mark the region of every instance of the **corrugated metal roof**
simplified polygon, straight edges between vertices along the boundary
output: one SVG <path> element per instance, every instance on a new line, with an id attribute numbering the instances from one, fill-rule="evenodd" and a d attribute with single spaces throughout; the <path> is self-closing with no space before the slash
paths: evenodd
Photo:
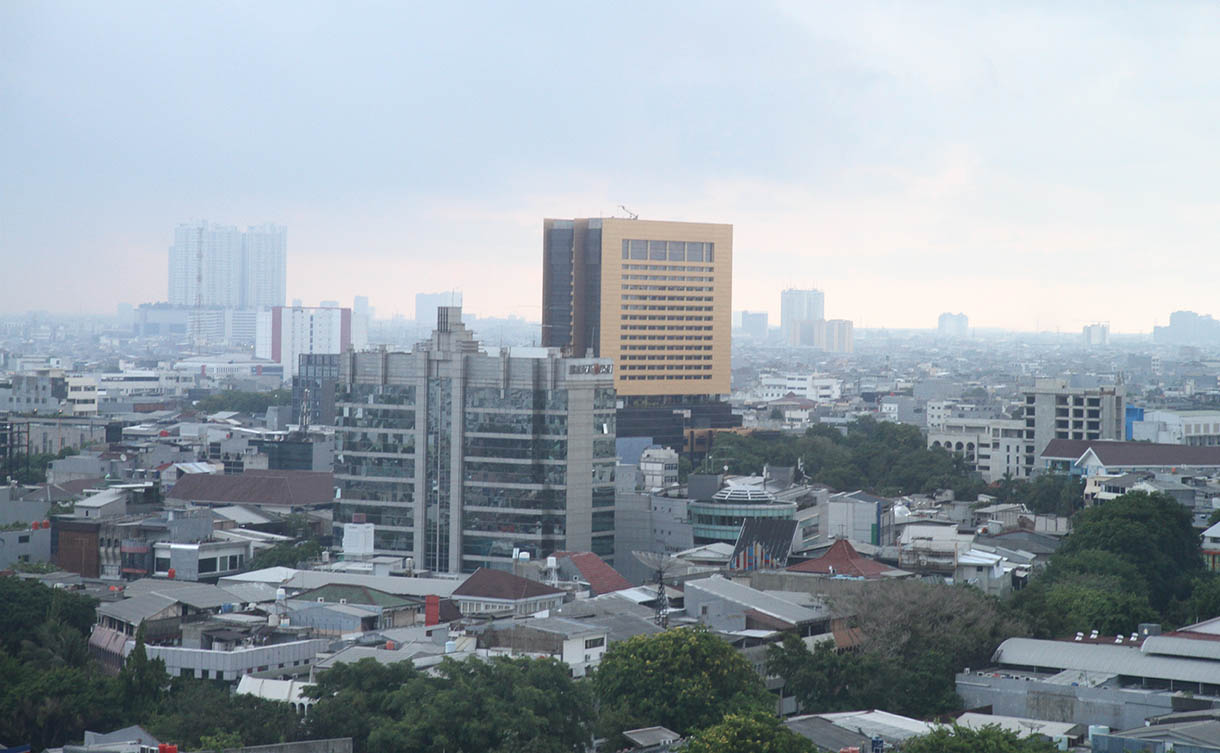
<path id="1" fill-rule="evenodd" d="M 689 581 L 685 584 L 686 594 L 690 594 L 691 590 L 699 590 L 729 600 L 766 615 L 778 618 L 793 625 L 796 625 L 825 618 L 829 614 L 813 610 L 750 587 L 733 582 L 721 576 L 716 575 L 705 579 Z"/>
<path id="2" fill-rule="evenodd" d="M 176 604 L 176 600 L 172 598 L 153 593 L 148 593 L 132 598 L 124 599 L 120 601 L 103 603 L 97 607 L 98 613 L 129 624 L 137 624 Z"/>
<path id="3" fill-rule="evenodd" d="M 1002 643 L 993 656 L 993 662 L 1005 665 L 1070 669 L 1125 676 L 1215 684 L 1220 676 L 1220 665 L 1210 660 L 1147 654 L 1132 646 L 1115 644 L 1100 644 L 1021 638 L 1010 638 Z"/>

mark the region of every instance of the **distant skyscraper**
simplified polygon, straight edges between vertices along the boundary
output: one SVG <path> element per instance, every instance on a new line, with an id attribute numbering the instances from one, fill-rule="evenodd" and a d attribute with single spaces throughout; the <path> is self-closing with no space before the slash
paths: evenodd
<path id="1" fill-rule="evenodd" d="M 241 308 L 258 308 L 284 305 L 286 300 L 286 227 L 269 224 L 248 227 L 243 236 L 243 273 L 244 293 Z"/>
<path id="2" fill-rule="evenodd" d="M 823 291 L 815 289 L 804 290 L 788 289 L 781 292 L 781 333 L 785 343 L 791 345 L 799 344 L 800 323 L 824 320 L 824 311 L 825 297 Z"/>
<path id="3" fill-rule="evenodd" d="M 372 319 L 372 310 L 367 296 L 355 296 L 352 309 L 352 344 L 355 349 L 362 350 L 368 347 L 368 337 Z"/>
<path id="4" fill-rule="evenodd" d="M 959 313 L 955 314 L 946 312 L 941 314 L 938 319 L 938 335 L 942 337 L 960 338 L 964 338 L 968 336 L 968 317 L 963 313 Z"/>
<path id="5" fill-rule="evenodd" d="M 1104 323 L 1095 323 L 1084 327 L 1082 332 L 1084 345 L 1087 348 L 1104 347 L 1108 345 L 1109 325 Z"/>
<path id="6" fill-rule="evenodd" d="M 200 222 L 180 225 L 175 229 L 175 240 L 169 251 L 168 300 L 172 305 L 228 308 L 233 309 L 283 305 L 285 300 L 286 278 L 286 230 L 283 226 L 267 225 L 251 227 L 244 234 L 235 227 Z"/>
<path id="7" fill-rule="evenodd" d="M 462 294 L 458 291 L 448 291 L 436 293 L 417 293 L 415 297 L 415 321 L 432 325 L 436 324 L 439 307 L 462 307 Z"/>
<path id="8" fill-rule="evenodd" d="M 756 340 L 765 340 L 768 332 L 768 316 L 767 312 L 763 312 L 741 311 L 741 329 L 743 334 Z"/>

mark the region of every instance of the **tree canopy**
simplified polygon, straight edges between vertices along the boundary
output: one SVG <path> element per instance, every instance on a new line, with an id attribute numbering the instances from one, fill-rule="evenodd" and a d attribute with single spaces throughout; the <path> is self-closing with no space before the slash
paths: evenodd
<path id="1" fill-rule="evenodd" d="M 787 634 L 781 644 L 768 647 L 767 670 L 785 679 L 785 694 L 795 696 L 804 713 L 823 713 L 868 708 L 879 708 L 895 713 L 917 717 L 929 717 L 958 709 L 962 703 L 956 694 L 953 667 L 944 652 L 929 650 L 907 660 L 899 660 L 874 652 L 838 652 L 831 641 L 822 642 L 812 652 L 796 634 Z"/>
<path id="2" fill-rule="evenodd" d="M 357 752 L 422 753 L 462 751 L 563 753 L 582 750 L 592 736 L 593 702 L 587 684 L 573 681 L 565 664 L 549 659 L 494 657 L 486 661 L 472 659 L 462 662 L 445 659 L 432 676 L 415 670 L 408 662 L 384 667 L 370 659 L 325 671 L 311 694 L 320 699 L 311 711 L 306 725 L 312 737 L 353 736 Z"/>
<path id="3" fill-rule="evenodd" d="M 954 489 L 960 497 L 974 496 L 986 486 L 970 472 L 962 459 L 940 448 L 929 448 L 918 427 L 864 418 L 848 426 L 845 434 L 835 427 L 815 426 L 798 436 L 776 433 L 757 433 L 753 435 L 719 434 L 711 453 L 711 462 L 718 468 L 726 464 L 732 473 L 758 473 L 764 464 L 802 466 L 807 479 L 839 489 L 865 489 L 884 495 L 932 492 L 941 489 Z"/>
<path id="4" fill-rule="evenodd" d="M 1082 511 L 1073 519 L 1073 531 L 1050 560 L 1047 569 L 1014 597 L 1013 606 L 1025 615 L 1037 636 L 1059 637 L 1095 629 L 1106 634 L 1124 634 L 1136 630 L 1140 622 L 1179 622 L 1185 619 L 1215 616 L 1214 610 L 1220 606 L 1220 588 L 1204 570 L 1198 534 L 1193 528 L 1191 512 L 1167 495 L 1132 492 Z"/>
<path id="5" fill-rule="evenodd" d="M 810 741 L 788 729 L 775 716 L 728 714 L 721 722 L 695 734 L 682 749 L 684 753 L 813 753 L 817 750 Z"/>
<path id="6" fill-rule="evenodd" d="M 904 744 L 903 753 L 1051 753 L 1057 749 L 1050 740 L 1041 736 L 1019 737 L 1013 732 L 989 725 L 977 730 L 955 725 L 951 727 L 939 726 L 929 734 L 910 738 Z"/>
<path id="7" fill-rule="evenodd" d="M 623 730 L 655 725 L 664 726 L 684 736 L 716 724 L 728 713 L 775 713 L 775 700 L 766 689 L 759 675 L 740 653 L 726 642 L 703 628 L 678 628 L 654 635 L 638 636 L 615 644 L 607 651 L 593 676 L 593 686 L 602 706 L 597 731 L 615 743 Z"/>

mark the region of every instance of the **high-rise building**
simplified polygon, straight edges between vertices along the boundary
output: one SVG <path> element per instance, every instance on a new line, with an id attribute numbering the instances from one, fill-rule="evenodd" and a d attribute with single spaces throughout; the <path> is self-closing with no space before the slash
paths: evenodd
<path id="1" fill-rule="evenodd" d="M 768 329 L 768 316 L 767 312 L 742 311 L 740 328 L 743 334 L 753 339 L 761 341 L 767 339 Z"/>
<path id="2" fill-rule="evenodd" d="M 1076 387 L 1067 379 L 1042 378 L 1036 380 L 1034 389 L 1025 392 L 1023 414 L 1026 426 L 1023 464 L 1025 468 L 1024 476 L 1030 476 L 1039 462 L 1038 458 L 1052 439 L 1091 440 L 1125 440 L 1125 386 L 1119 385 Z"/>
<path id="3" fill-rule="evenodd" d="M 688 444 L 686 430 L 731 427 L 741 423 L 721 398 L 730 392 L 732 225 L 610 218 L 544 219 L 542 342 L 575 355 L 612 359 L 619 402 L 618 435 L 626 437 L 650 437 L 658 444 L 678 448 Z"/>
<path id="4" fill-rule="evenodd" d="M 825 320 L 825 297 L 823 291 L 815 289 L 802 290 L 796 289 L 788 289 L 781 292 L 781 332 L 785 345 L 800 345 L 800 322 Z"/>
<path id="5" fill-rule="evenodd" d="M 372 321 L 373 311 L 369 304 L 369 299 L 365 296 L 355 296 L 352 309 L 352 344 L 355 349 L 362 350 L 368 347 L 368 339 Z"/>
<path id="6" fill-rule="evenodd" d="M 947 312 L 941 314 L 938 319 L 938 335 L 942 337 L 955 338 L 964 338 L 968 336 L 968 317 L 963 313 L 956 314 Z"/>
<path id="7" fill-rule="evenodd" d="M 418 566 L 433 571 L 470 572 L 482 566 L 508 570 L 518 549 L 537 559 L 559 551 L 591 551 L 608 558 L 613 555 L 615 439 L 615 396 L 611 364 L 607 359 L 562 357 L 558 349 L 536 348 L 501 349 L 498 354 L 485 353 L 461 321 L 459 308 L 441 307 L 433 337 L 410 352 L 354 351 L 342 357 L 336 396 L 336 482 L 339 489 L 335 523 L 373 523 L 375 552 L 411 555 Z"/>
<path id="8" fill-rule="evenodd" d="M 415 297 L 415 322 L 431 324 L 436 322 L 439 307 L 462 307 L 462 295 L 460 291 L 448 291 L 436 293 L 417 293 Z"/>
<path id="9" fill-rule="evenodd" d="M 854 325 L 850 320 L 836 320 L 825 321 L 824 330 L 824 350 L 830 353 L 838 353 L 849 354 L 854 351 Z"/>
<path id="10" fill-rule="evenodd" d="M 256 357 L 272 360 L 284 366 L 285 379 L 297 376 L 301 354 L 339 354 L 347 351 L 352 343 L 351 309 L 327 307 L 277 307 L 258 312 L 255 352 Z"/>
<path id="11" fill-rule="evenodd" d="M 1097 323 L 1084 326 L 1082 332 L 1084 348 L 1089 348 L 1104 347 L 1108 345 L 1109 329 L 1109 325 L 1104 323 Z"/>
<path id="12" fill-rule="evenodd" d="M 175 229 L 175 240 L 169 251 L 169 303 L 178 306 L 236 308 L 254 308 L 284 305 L 286 292 L 286 231 L 284 227 L 270 224 L 250 227 L 244 234 L 235 227 L 200 222 L 180 225 Z"/>
<path id="13" fill-rule="evenodd" d="M 242 308 L 255 308 L 283 306 L 286 300 L 286 227 L 270 224 L 249 227 L 243 235 L 243 274 L 244 296 L 241 304 Z"/>

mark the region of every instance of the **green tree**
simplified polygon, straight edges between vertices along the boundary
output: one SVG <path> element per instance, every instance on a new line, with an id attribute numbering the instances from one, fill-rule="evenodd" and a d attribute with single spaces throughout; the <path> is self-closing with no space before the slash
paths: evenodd
<path id="1" fill-rule="evenodd" d="M 988 726 L 975 730 L 954 725 L 953 727 L 938 726 L 930 734 L 909 738 L 903 745 L 903 753 L 1051 753 L 1057 749 L 1046 737 L 1038 736 L 1020 738 L 1013 732 L 1004 730 L 997 726 Z"/>
<path id="2" fill-rule="evenodd" d="M 553 660 L 496 657 L 486 662 L 474 658 L 460 663 L 447 658 L 430 677 L 408 665 L 383 667 L 370 660 L 326 671 L 311 692 L 320 699 L 310 712 L 307 729 L 313 737 L 353 736 L 357 750 L 384 753 L 435 753 L 462 751 L 565 753 L 582 750 L 592 737 L 593 702 L 587 683 L 573 681 L 567 666 Z"/>
<path id="3" fill-rule="evenodd" d="M 250 560 L 247 566 L 248 570 L 256 570 L 271 567 L 297 567 L 298 563 L 314 560 L 320 558 L 322 549 L 320 543 L 315 539 L 310 539 L 302 542 L 282 542 L 259 552 Z"/>
<path id="4" fill-rule="evenodd" d="M 229 689 L 212 681 L 192 678 L 174 678 L 155 711 L 149 716 L 132 717 L 142 720 L 148 730 L 162 740 L 173 740 L 184 750 L 196 750 L 206 747 L 205 740 L 225 742 L 237 737 L 245 745 L 262 745 L 301 739 L 303 735 L 302 722 L 291 704 L 231 693 Z"/>
<path id="5" fill-rule="evenodd" d="M 703 628 L 678 628 L 654 635 L 638 636 L 615 644 L 607 651 L 593 676 L 593 687 L 601 705 L 598 733 L 619 745 L 622 730 L 660 724 L 683 735 L 714 725 L 727 713 L 775 713 L 775 700 L 766 690 L 762 680 L 743 656 L 724 641 Z"/>
<path id="6" fill-rule="evenodd" d="M 1198 534 L 1193 528 L 1191 511 L 1167 495 L 1132 492 L 1082 511 L 1074 521 L 1073 528 L 1056 557 L 1070 555 L 1087 550 L 1098 550 L 1110 553 L 1138 568 L 1145 582 L 1150 604 L 1158 611 L 1163 611 L 1172 599 L 1188 597 L 1192 580 L 1204 570 Z"/>
<path id="7" fill-rule="evenodd" d="M 206 750 L 216 753 L 221 753 L 227 749 L 243 747 L 241 736 L 237 733 L 232 731 L 225 731 L 212 735 L 205 735 L 200 738 L 200 747 Z"/>
<path id="8" fill-rule="evenodd" d="M 822 713 L 863 708 L 881 708 L 895 713 L 917 717 L 929 717 L 959 709 L 962 703 L 956 694 L 953 668 L 945 654 L 934 650 L 923 652 L 909 660 L 895 660 L 875 652 L 841 653 L 835 650 L 832 642 L 822 642 L 811 652 L 797 635 L 787 634 L 781 644 L 768 647 L 767 671 L 784 678 L 784 694 L 795 696 L 802 710 L 809 713 Z"/>
<path id="9" fill-rule="evenodd" d="M 147 655 L 145 643 L 145 627 L 142 622 L 136 632 L 134 648 L 125 660 L 119 675 L 119 683 L 128 713 L 135 717 L 149 713 L 156 705 L 169 683 L 164 661 L 160 659 L 150 660 Z"/>
<path id="10" fill-rule="evenodd" d="M 686 753 L 813 753 L 817 749 L 810 741 L 788 729 L 774 716 L 729 714 L 721 722 L 695 734 L 682 749 Z"/>

